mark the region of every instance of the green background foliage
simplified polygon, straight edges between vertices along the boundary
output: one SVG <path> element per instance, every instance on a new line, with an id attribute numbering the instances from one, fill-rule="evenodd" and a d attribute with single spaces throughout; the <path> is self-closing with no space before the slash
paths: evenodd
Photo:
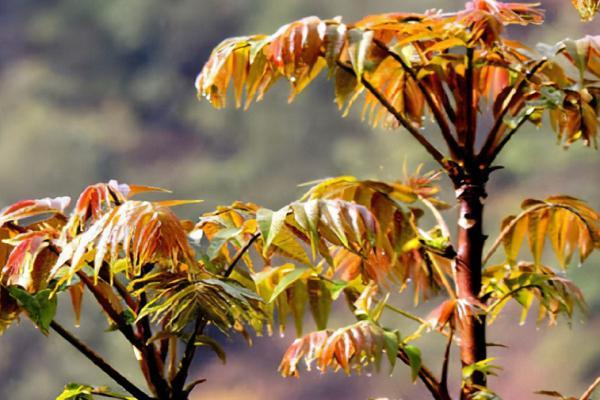
<path id="1" fill-rule="evenodd" d="M 77 194 L 89 183 L 114 178 L 124 182 L 157 185 L 174 190 L 177 198 L 205 198 L 203 205 L 186 206 L 180 214 L 192 218 L 216 205 L 241 199 L 276 208 L 301 194 L 296 184 L 323 177 L 347 174 L 365 178 L 392 179 L 402 176 L 405 162 L 410 172 L 426 157 L 405 132 L 368 129 L 353 112 L 348 119 L 340 119 L 330 85 L 314 85 L 290 107 L 286 104 L 287 92 L 283 87 L 246 113 L 232 109 L 217 111 L 196 99 L 193 81 L 212 48 L 225 37 L 252 32 L 271 32 L 287 21 L 314 14 L 326 17 L 341 15 L 348 22 L 370 13 L 461 7 L 463 1 L 435 0 L 408 1 L 316 0 L 176 0 L 168 2 L 156 0 L 3 0 L 0 4 L 0 202 L 4 206 L 21 198 Z M 600 372 L 600 346 L 596 337 L 600 326 L 600 258 L 595 254 L 586 267 L 570 273 L 588 298 L 592 317 L 584 325 L 576 318 L 571 328 L 564 324 L 541 332 L 532 321 L 518 327 L 518 315 L 504 315 L 493 330 L 490 340 L 511 346 L 492 351 L 506 370 L 490 383 L 506 398 L 517 398 L 542 388 L 578 393 Z M 340 398 L 363 399 L 373 395 L 394 397 L 400 387 L 412 387 L 407 373 L 348 379 L 340 375 L 304 374 L 302 381 L 280 378 L 276 371 L 279 358 L 295 334 L 290 327 L 285 338 L 257 338 L 254 348 L 246 349 L 242 343 L 230 343 L 226 368 L 209 350 L 200 350 L 194 376 L 209 378 L 196 395 L 220 399 L 307 398 Z M 501 216 L 517 212 L 521 198 L 542 198 L 555 193 L 568 193 L 587 200 L 597 209 L 600 196 L 597 152 L 577 146 L 566 152 L 557 146 L 549 128 L 526 127 L 509 146 L 498 163 L 508 167 L 492 175 L 486 229 L 492 235 L 497 232 Z M 46 339 L 26 320 L 19 329 L 9 328 L 0 345 L 0 399 L 49 399 L 68 381 L 111 383 L 73 350 L 53 335 Z M 594 32 L 592 24 L 582 25 L 568 1 L 543 0 L 548 22 L 541 28 L 513 29 L 513 34 L 529 43 L 550 42 Z M 86 302 L 87 315 L 76 332 L 134 375 L 130 349 L 113 334 L 103 334 L 99 311 Z M 429 347 L 439 349 L 444 344 L 428 339 L 420 345 L 427 361 Z M 424 398 L 415 385 L 408 398 Z M 70 314 L 61 317 L 66 322 L 73 321 Z"/>

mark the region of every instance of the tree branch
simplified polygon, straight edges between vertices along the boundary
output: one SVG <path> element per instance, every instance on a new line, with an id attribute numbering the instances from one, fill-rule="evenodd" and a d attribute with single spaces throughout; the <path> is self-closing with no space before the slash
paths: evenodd
<path id="1" fill-rule="evenodd" d="M 257 231 L 251 238 L 238 252 L 234 258 L 225 271 L 224 274 L 225 277 L 229 277 L 233 271 L 236 265 L 243 256 L 250 248 L 255 241 L 260 237 L 261 233 Z"/>
<path id="2" fill-rule="evenodd" d="M 179 367 L 171 383 L 173 391 L 176 394 L 181 393 L 188 375 L 188 372 L 196 350 L 195 340 L 198 334 L 203 330 L 207 323 L 200 313 L 199 315 L 198 313 L 192 333 L 186 344 L 185 350 L 179 365 Z"/>
<path id="3" fill-rule="evenodd" d="M 467 50 L 466 88 L 465 99 L 466 97 L 465 105 L 466 109 L 465 111 L 467 124 L 464 138 L 464 145 L 465 153 L 469 155 L 469 160 L 474 153 L 474 147 L 477 129 L 476 122 L 476 114 L 475 105 L 473 104 L 474 98 L 473 94 L 474 88 L 473 76 L 474 72 L 473 62 L 474 56 L 474 49 L 470 47 Z M 459 140 L 460 142 L 460 135 Z"/>
<path id="4" fill-rule="evenodd" d="M 135 334 L 131 326 L 127 324 L 122 315 L 119 314 L 112 306 L 109 301 L 98 289 L 94 284 L 94 282 L 82 271 L 78 271 L 77 275 L 93 295 L 103 310 L 109 317 L 109 318 L 115 322 L 117 328 L 130 343 L 139 350 L 143 352 L 143 345 L 139 339 Z"/>
<path id="5" fill-rule="evenodd" d="M 109 301 L 98 289 L 90 278 L 83 271 L 78 271 L 77 275 L 90 291 L 106 314 L 115 322 L 117 328 L 128 341 L 141 353 L 143 360 L 148 368 L 148 384 L 157 391 L 156 395 L 163 396 L 167 394 L 168 384 L 163 378 L 156 362 L 155 353 L 145 342 L 136 335 L 131 325 L 127 323 L 124 319 L 112 306 Z"/>
<path id="6" fill-rule="evenodd" d="M 150 325 L 149 317 L 147 316 L 138 321 L 138 333 L 141 337 L 143 342 L 143 349 L 142 354 L 148 366 L 150 377 L 159 397 L 162 398 L 169 395 L 169 385 L 163 376 L 164 369 L 162 361 L 154 343 L 150 343 L 148 342 L 152 336 L 152 331 Z M 142 293 L 140 296 L 138 313 L 147 303 L 146 293 Z"/>
<path id="7" fill-rule="evenodd" d="M 441 131 L 443 137 L 448 146 L 448 147 L 453 158 L 462 153 L 461 150 L 453 135 L 447 120 L 440 108 L 438 103 L 432 95 L 432 90 L 426 87 L 421 79 L 418 79 L 416 72 L 408 65 L 402 57 L 392 51 L 381 41 L 377 39 L 374 39 L 374 43 L 401 65 L 403 69 L 414 81 L 418 86 L 426 101 Z"/>
<path id="8" fill-rule="evenodd" d="M 440 391 L 443 392 L 449 399 L 448 384 L 447 386 L 448 376 L 448 371 L 450 356 L 450 352 L 453 341 L 454 333 L 454 329 L 451 328 L 444 354 L 444 359 L 442 367 L 441 377 L 440 384 Z"/>
<path id="9" fill-rule="evenodd" d="M 196 351 L 195 338 L 203 332 L 208 322 L 199 314 L 196 319 L 192 335 L 186 344 L 184 352 L 178 369 L 174 376 L 172 382 L 171 380 L 173 392 L 177 394 L 185 392 L 184 386 L 187 378 L 190 366 Z M 261 234 L 257 231 L 238 252 L 234 258 L 225 270 L 223 276 L 227 278 L 232 274 L 236 265 L 243 256 L 251 247 Z"/>
<path id="10" fill-rule="evenodd" d="M 504 101 L 504 106 L 498 115 L 494 123 L 478 156 L 478 161 L 485 162 L 488 166 L 492 163 L 487 160 L 493 149 L 501 129 L 504 124 L 504 119 L 510 109 L 515 95 L 523 89 L 525 85 L 546 62 L 548 60 L 544 58 L 538 61 L 526 75 L 522 77 L 520 81 L 516 84 L 513 87 Z"/>
<path id="11" fill-rule="evenodd" d="M 434 376 L 432 372 L 425 367 L 421 366 L 418 375 L 421 380 L 432 395 L 435 400 L 450 400 L 443 397 L 440 391 L 440 384 Z M 410 360 L 408 356 L 404 350 L 400 348 L 397 357 L 406 364 L 410 366 Z"/>
<path id="12" fill-rule="evenodd" d="M 599 387 L 600 387 L 600 375 L 584 393 L 580 398 L 579 400 L 588 400 L 590 399 L 593 392 Z"/>
<path id="13" fill-rule="evenodd" d="M 152 400 L 152 398 L 145 393 L 120 373 L 117 371 L 92 349 L 69 332 L 58 323 L 55 321 L 51 321 L 50 327 L 86 357 L 95 365 L 131 394 L 140 400 Z"/>
<path id="14" fill-rule="evenodd" d="M 511 140 L 513 136 L 522 126 L 529 119 L 527 114 L 518 122 L 516 126 L 509 131 L 502 139 L 498 145 L 492 150 L 491 149 L 491 154 L 488 159 L 487 164 L 490 165 L 493 163 L 506 144 Z"/>
<path id="15" fill-rule="evenodd" d="M 419 132 L 418 129 L 413 126 L 411 122 L 406 119 L 366 78 L 362 77 L 360 81 L 373 95 L 396 119 L 426 150 L 447 172 L 450 168 L 445 160 L 445 156 Z M 347 72 L 357 76 L 352 68 L 338 61 L 338 66 Z"/>

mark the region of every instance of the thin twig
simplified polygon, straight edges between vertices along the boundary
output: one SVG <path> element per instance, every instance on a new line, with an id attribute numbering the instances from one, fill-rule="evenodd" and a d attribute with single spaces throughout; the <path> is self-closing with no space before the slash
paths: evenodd
<path id="1" fill-rule="evenodd" d="M 250 239 L 238 252 L 234 258 L 225 271 L 224 274 L 225 277 L 229 277 L 233 271 L 238 262 L 249 249 L 256 240 L 260 237 L 261 233 L 257 231 Z"/>
<path id="2" fill-rule="evenodd" d="M 495 160 L 499 154 L 506 145 L 512 138 L 516 132 L 520 130 L 524 123 L 528 121 L 528 116 L 526 115 L 505 135 L 503 137 L 499 144 L 492 150 L 492 154 L 489 157 L 488 161 L 488 165 L 491 165 Z"/>
<path id="3" fill-rule="evenodd" d="M 418 376 L 432 395 L 434 399 L 439 400 L 447 400 L 440 394 L 440 385 L 435 377 L 432 372 L 425 367 L 421 366 L 418 372 Z M 404 349 L 400 348 L 397 355 L 399 359 L 405 363 L 406 365 L 410 366 L 410 360 L 407 354 Z"/>
<path id="4" fill-rule="evenodd" d="M 396 119 L 426 150 L 447 172 L 450 168 L 445 161 L 444 155 L 420 133 L 418 129 L 399 112 L 366 78 L 362 77 L 361 76 L 360 81 L 373 95 Z M 354 69 L 339 61 L 338 61 L 337 65 L 344 70 L 349 73 L 356 76 Z"/>
<path id="5" fill-rule="evenodd" d="M 526 84 L 547 61 L 545 58 L 538 61 L 526 75 L 522 77 L 518 83 L 514 85 L 504 102 L 504 106 L 496 118 L 495 122 L 488 134 L 485 142 L 478 156 L 479 161 L 486 162 L 488 166 L 487 158 L 491 153 L 496 142 L 500 130 L 504 124 L 504 119 L 511 107 L 514 96 L 522 90 Z"/>
<path id="6" fill-rule="evenodd" d="M 80 279 L 93 295 L 103 310 L 108 316 L 115 323 L 117 328 L 129 342 L 139 350 L 143 352 L 143 344 L 135 334 L 131 326 L 127 324 L 122 315 L 119 314 L 112 306 L 109 301 L 98 289 L 94 284 L 94 282 L 82 271 L 78 271 L 77 274 Z"/>
<path id="7" fill-rule="evenodd" d="M 449 124 L 439 106 L 437 101 L 433 98 L 431 89 L 427 88 L 421 79 L 419 79 L 416 73 L 405 61 L 402 57 L 392 51 L 381 41 L 377 39 L 374 39 L 374 43 L 401 65 L 404 71 L 410 75 L 411 79 L 416 83 L 425 99 L 441 131 L 443 137 L 452 155 L 455 156 L 461 153 L 461 150 L 451 131 Z"/>
<path id="8" fill-rule="evenodd" d="M 420 201 L 428 207 L 432 213 L 441 230 L 443 235 L 448 238 L 451 238 L 451 233 L 449 228 L 446 222 L 441 214 L 437 208 L 433 205 L 431 201 L 424 197 L 420 195 L 418 197 Z"/>
<path id="9" fill-rule="evenodd" d="M 185 350 L 179 365 L 179 367 L 172 380 L 172 386 L 174 393 L 181 393 L 184 389 L 185 382 L 187 378 L 189 369 L 196 350 L 195 340 L 198 334 L 202 333 L 207 325 L 207 321 L 200 313 L 196 319 L 192 335 L 186 344 Z M 239 261 L 243 256 L 251 247 L 254 242 L 260 237 L 260 232 L 256 232 L 249 240 L 238 252 L 234 258 L 225 270 L 223 276 L 227 278 L 233 273 L 234 269 Z"/>
<path id="10" fill-rule="evenodd" d="M 474 84 L 473 80 L 474 70 L 473 62 L 474 56 L 474 49 L 470 47 L 467 50 L 466 88 L 465 100 L 466 114 L 466 122 L 464 142 L 465 151 L 468 155 L 470 159 L 473 154 L 476 132 L 477 131 L 475 114 L 474 109 L 475 105 L 473 104 L 474 98 L 473 94 L 474 88 Z M 460 142 L 460 135 L 459 140 Z"/>
<path id="11" fill-rule="evenodd" d="M 183 390 L 190 366 L 194 356 L 196 348 L 195 341 L 197 336 L 206 325 L 205 321 L 201 314 L 198 313 L 192 333 L 186 344 L 185 350 L 179 365 L 179 367 L 171 382 L 172 388 L 174 393 L 179 393 Z"/>
<path id="12" fill-rule="evenodd" d="M 448 379 L 448 373 L 450 356 L 450 352 L 453 341 L 454 333 L 454 329 L 450 328 L 450 332 L 444 354 L 444 359 L 442 367 L 441 377 L 440 384 L 440 390 L 444 393 L 449 397 L 448 387 L 447 383 Z"/>
<path id="13" fill-rule="evenodd" d="M 138 327 L 138 335 L 142 337 L 143 347 L 142 355 L 146 361 L 151 379 L 159 397 L 162 398 L 169 395 L 169 385 L 164 376 L 164 367 L 162 361 L 154 343 L 149 343 L 149 341 L 152 336 L 152 332 L 150 324 L 149 317 L 147 315 L 137 323 Z M 139 312 L 144 308 L 147 303 L 147 298 L 145 293 L 141 293 L 139 303 Z"/>
<path id="14" fill-rule="evenodd" d="M 401 309 L 386 303 L 384 307 L 401 315 L 409 319 L 424 325 L 428 324 L 428 322 L 421 318 L 417 316 L 405 311 Z"/>
<path id="15" fill-rule="evenodd" d="M 506 225 L 494 242 L 486 254 L 482 261 L 482 265 L 486 265 L 494 253 L 500 245 L 506 236 L 516 225 L 521 219 L 531 212 L 535 211 L 544 207 L 548 205 L 545 204 L 540 204 L 523 211 L 518 215 L 512 219 L 510 223 Z"/>
<path id="16" fill-rule="evenodd" d="M 115 322 L 117 328 L 122 334 L 142 355 L 143 359 L 147 364 L 149 376 L 148 377 L 148 384 L 156 390 L 158 395 L 165 395 L 168 387 L 158 368 L 155 352 L 141 339 L 135 333 L 131 325 L 126 322 L 122 315 L 115 310 L 108 299 L 101 293 L 90 278 L 83 271 L 78 271 L 77 274 L 80 279 L 86 286 L 94 296 L 98 303 L 111 320 Z"/>
<path id="17" fill-rule="evenodd" d="M 590 399 L 593 392 L 599 387 L 600 387 L 600 375 L 584 393 L 580 398 L 579 400 L 588 400 Z"/>
<path id="18" fill-rule="evenodd" d="M 152 398 L 145 393 L 139 388 L 120 373 L 117 371 L 93 350 L 65 329 L 57 321 L 51 321 L 50 327 L 86 357 L 94 364 L 114 380 L 118 384 L 139 400 L 152 400 Z"/>
<path id="19" fill-rule="evenodd" d="M 506 300 L 511 297 L 518 292 L 522 290 L 533 288 L 540 288 L 540 286 L 536 284 L 529 284 L 527 285 L 521 286 L 511 290 L 505 294 L 493 303 L 485 310 L 488 315 L 493 309 L 494 309 L 504 302 Z"/>

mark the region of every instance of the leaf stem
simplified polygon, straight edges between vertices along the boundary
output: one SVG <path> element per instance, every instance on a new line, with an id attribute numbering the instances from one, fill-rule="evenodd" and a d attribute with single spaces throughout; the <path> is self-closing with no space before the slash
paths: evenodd
<path id="1" fill-rule="evenodd" d="M 579 400 L 588 400 L 590 399 L 593 392 L 599 387 L 600 387 L 600 375 L 588 388 L 580 398 Z"/>
<path id="2" fill-rule="evenodd" d="M 476 107 L 473 103 L 474 99 L 473 93 L 474 89 L 474 69 L 473 62 L 475 49 L 469 46 L 466 51 L 467 57 L 466 82 L 465 104 L 466 110 L 466 123 L 464 139 L 465 139 L 464 145 L 465 151 L 469 156 L 469 160 L 474 153 L 474 146 L 477 128 L 476 123 L 476 112 L 475 114 Z"/>
<path id="3" fill-rule="evenodd" d="M 426 150 L 446 171 L 450 170 L 443 154 L 419 132 L 417 128 L 400 113 L 366 78 L 360 77 L 361 82 L 373 95 L 396 119 Z M 356 76 L 354 69 L 339 61 L 336 64 L 347 72 Z"/>
<path id="4" fill-rule="evenodd" d="M 179 393 L 185 392 L 184 385 L 196 350 L 195 339 L 197 335 L 203 332 L 208 322 L 200 314 L 196 319 L 192 335 L 186 344 L 183 356 L 179 364 L 179 368 L 171 381 L 171 383 L 174 393 L 178 394 Z M 261 236 L 260 232 L 256 232 L 238 252 L 226 269 L 223 275 L 227 278 L 232 274 L 238 262 L 251 247 L 254 242 Z"/>
<path id="5" fill-rule="evenodd" d="M 154 347 L 150 348 L 144 341 L 137 336 L 131 325 L 126 322 L 122 315 L 118 314 L 116 310 L 111 305 L 109 300 L 99 291 L 92 280 L 82 271 L 78 271 L 77 275 L 94 296 L 98 303 L 104 311 L 115 323 L 118 329 L 122 334 L 142 355 L 142 362 L 146 362 L 148 369 L 148 376 L 146 377 L 149 385 L 157 391 L 157 395 L 162 396 L 166 395 L 168 391 L 168 387 L 167 382 L 163 378 L 156 362 L 156 353 L 153 351 Z"/>
<path id="6" fill-rule="evenodd" d="M 449 395 L 447 382 L 448 380 L 448 372 L 449 368 L 450 352 L 453 341 L 454 333 L 454 329 L 451 328 L 444 354 L 444 359 L 442 367 L 441 377 L 440 384 L 440 389 L 447 397 L 451 397 Z"/>
<path id="7" fill-rule="evenodd" d="M 478 161 L 486 163 L 489 166 L 491 162 L 489 157 L 493 154 L 494 148 L 500 131 L 504 124 L 504 119 L 511 107 L 514 97 L 523 89 L 526 84 L 547 61 L 547 59 L 543 58 L 536 63 L 529 72 L 526 73 L 517 84 L 515 84 L 504 101 L 504 106 L 496 118 L 494 124 L 488 134 L 485 142 L 478 156 Z"/>
<path id="8" fill-rule="evenodd" d="M 261 233 L 257 232 L 258 233 L 253 234 L 249 240 L 238 252 L 232 261 L 225 270 L 224 275 L 225 277 L 229 277 L 233 271 L 239 261 L 243 256 L 250 248 L 255 241 L 260 237 Z"/>
<path id="9" fill-rule="evenodd" d="M 377 39 L 374 39 L 374 43 L 401 65 L 403 70 L 408 73 L 411 78 L 416 83 L 425 99 L 441 131 L 443 137 L 453 157 L 454 157 L 462 153 L 460 147 L 452 134 L 449 124 L 438 104 L 432 95 L 432 91 L 426 87 L 421 79 L 418 79 L 416 72 L 409 66 L 401 56 L 393 52 L 381 41 Z"/>
<path id="10" fill-rule="evenodd" d="M 405 311 L 401 309 L 386 303 L 384 306 L 390 310 L 395 312 L 411 320 L 412 320 L 421 324 L 428 324 L 428 322 L 421 318 L 417 316 Z"/>
<path id="11" fill-rule="evenodd" d="M 95 365 L 113 379 L 117 383 L 139 400 L 152 400 L 152 398 L 145 393 L 120 373 L 117 371 L 98 354 L 84 343 L 77 338 L 60 325 L 57 321 L 52 321 L 50 324 L 50 328 L 52 329 L 90 360 Z"/>
<path id="12" fill-rule="evenodd" d="M 440 389 L 440 384 L 435 377 L 431 371 L 424 366 L 422 364 L 418 372 L 418 376 L 432 395 L 435 400 L 451 400 L 444 396 Z M 410 366 L 410 360 L 407 354 L 404 349 L 400 348 L 398 352 L 397 356 L 401 361 Z"/>

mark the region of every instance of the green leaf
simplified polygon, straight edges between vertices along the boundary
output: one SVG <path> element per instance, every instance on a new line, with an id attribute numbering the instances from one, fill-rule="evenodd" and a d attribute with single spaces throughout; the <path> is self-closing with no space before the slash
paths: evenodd
<path id="1" fill-rule="evenodd" d="M 56 296 L 50 297 L 52 290 L 50 289 L 45 289 L 34 294 L 31 294 L 17 286 L 12 286 L 8 288 L 10 296 L 18 301 L 20 305 L 24 308 L 32 322 L 37 326 L 44 335 L 48 335 L 50 324 L 52 321 L 56 312 L 57 304 L 57 300 Z"/>
<path id="2" fill-rule="evenodd" d="M 56 400 L 93 400 L 92 392 L 93 388 L 91 386 L 75 383 L 68 383 L 65 387 L 62 393 L 57 397 L 56 396 Z"/>
<path id="3" fill-rule="evenodd" d="M 409 358 L 409 362 L 411 369 L 411 377 L 414 382 L 418 376 L 418 374 L 421 368 L 422 359 L 421 358 L 421 353 L 420 349 L 414 346 L 410 345 L 405 345 L 404 350 Z"/>
<path id="4" fill-rule="evenodd" d="M 214 260 L 218 256 L 221 249 L 226 243 L 237 236 L 242 232 L 242 228 L 228 228 L 220 231 L 213 237 L 207 250 L 207 255 L 210 260 Z"/>
<path id="5" fill-rule="evenodd" d="M 384 345 L 389 362 L 391 366 L 390 373 L 393 369 L 396 363 L 400 342 L 399 334 L 397 330 L 393 331 L 384 330 Z"/>
<path id="6" fill-rule="evenodd" d="M 312 256 L 315 260 L 317 253 L 319 237 L 317 229 L 320 217 L 320 210 L 318 200 L 312 200 L 302 203 L 296 203 L 292 204 L 292 208 L 296 222 L 299 224 L 302 229 L 308 232 L 311 244 Z"/>
<path id="7" fill-rule="evenodd" d="M 263 300 L 260 296 L 253 292 L 241 286 L 236 282 L 232 280 L 206 279 L 200 281 L 202 282 L 211 285 L 219 286 L 228 294 L 236 299 L 244 301 L 248 299 L 257 300 L 255 301 L 263 302 Z"/>
<path id="8" fill-rule="evenodd" d="M 335 100 L 340 110 L 344 107 L 344 105 L 350 96 L 354 93 L 357 86 L 358 82 L 355 75 L 349 72 L 342 68 L 337 68 L 335 71 Z"/>
<path id="9" fill-rule="evenodd" d="M 478 371 L 485 375 L 496 375 L 494 370 L 501 369 L 501 367 L 492 364 L 490 363 L 496 359 L 492 357 L 493 358 L 488 358 L 466 366 L 462 370 L 462 375 L 463 381 L 469 380 L 476 371 Z"/>
<path id="10" fill-rule="evenodd" d="M 326 284 L 331 294 L 331 297 L 334 301 L 338 299 L 340 295 L 349 284 L 348 282 L 339 280 L 334 280 L 332 281 L 326 281 Z"/>
<path id="11" fill-rule="evenodd" d="M 284 225 L 286 217 L 288 213 L 289 207 L 286 206 L 275 212 L 265 208 L 258 210 L 256 218 L 264 241 L 264 253 L 266 253 L 269 247 Z"/>
<path id="12" fill-rule="evenodd" d="M 196 336 L 194 344 L 197 346 L 207 346 L 214 351 L 218 358 L 225 364 L 226 362 L 226 353 L 222 347 L 217 341 L 210 337 L 205 335 Z"/>
<path id="13" fill-rule="evenodd" d="M 296 329 L 296 334 L 298 337 L 302 334 L 303 330 L 304 313 L 306 305 L 308 301 L 308 291 L 306 283 L 302 280 L 298 280 L 292 287 L 290 292 L 288 292 L 288 299 L 289 307 L 293 315 Z"/>
<path id="14" fill-rule="evenodd" d="M 268 302 L 271 303 L 285 290 L 299 279 L 303 276 L 302 275 L 309 269 L 302 267 L 296 267 L 295 269 L 286 274 L 284 278 L 280 281 L 274 289 L 272 294 Z"/>
<path id="15" fill-rule="evenodd" d="M 95 388 L 91 386 L 77 383 L 70 383 L 65 386 L 63 392 L 55 400 L 92 400 L 94 399 L 93 395 L 98 395 L 104 398 L 111 398 L 123 400 L 136 400 L 134 397 L 121 394 L 112 391 L 106 387 L 99 387 Z"/>

